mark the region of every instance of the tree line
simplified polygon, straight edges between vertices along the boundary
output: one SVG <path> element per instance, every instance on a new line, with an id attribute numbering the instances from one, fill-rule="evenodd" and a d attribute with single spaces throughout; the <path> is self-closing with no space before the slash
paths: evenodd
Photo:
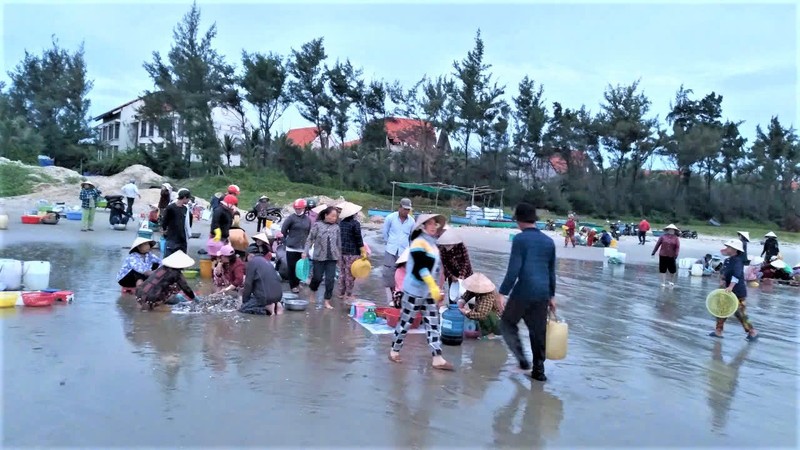
<path id="1" fill-rule="evenodd" d="M 100 143 L 86 144 L 93 135 L 88 118 L 90 86 L 82 47 L 71 53 L 56 42 L 40 55 L 27 54 L 9 74 L 10 86 L 0 85 L 0 152 L 6 157 L 30 161 L 43 151 L 55 157 L 61 166 L 114 170 L 133 162 L 145 163 L 166 175 L 179 178 L 214 171 L 223 159 L 237 153 L 254 174 L 282 171 L 293 181 L 383 193 L 392 189 L 388 181 L 441 182 L 464 186 L 485 185 L 504 189 L 507 204 L 523 199 L 558 212 L 574 211 L 611 218 L 626 215 L 642 215 L 658 220 L 680 221 L 712 218 L 724 221 L 743 219 L 777 223 L 787 229 L 800 230 L 800 192 L 800 147 L 795 130 L 774 116 L 764 129 L 760 124 L 751 143 L 739 133 L 743 122 L 723 119 L 722 95 L 712 92 L 701 96 L 680 85 L 662 122 L 636 79 L 628 85 L 608 85 L 598 109 L 571 108 L 545 98 L 545 87 L 526 75 L 518 84 L 517 95 L 510 98 L 488 64 L 480 30 L 476 34 L 473 47 L 462 60 L 453 61 L 451 73 L 423 77 L 411 86 L 381 79 L 369 79 L 349 60 L 330 61 L 322 37 L 305 43 L 287 55 L 243 50 L 238 68 L 215 50 L 216 26 L 202 30 L 200 9 L 195 4 L 173 30 L 173 44 L 166 56 L 156 52 L 143 66 L 154 87 L 143 94 L 142 118 L 156 123 L 166 142 L 158 148 L 143 148 L 110 160 L 93 160 Z M 387 117 L 417 118 L 422 127 L 447 133 L 453 146 L 441 149 L 425 128 L 417 145 L 400 152 L 388 150 L 384 122 Z M 322 149 L 299 148 L 273 128 L 290 105 L 319 132 Z M 240 117 L 240 133 L 218 139 L 212 118 L 212 109 L 223 106 Z M 675 170 L 653 171 L 647 169 L 655 158 L 671 162 Z M 185 122 L 185 139 L 178 135 L 176 116 Z M 355 133 L 360 139 L 356 145 L 338 146 Z M 202 162 L 193 166 L 189 156 L 196 155 Z M 557 162 L 558 173 L 553 174 L 551 160 Z"/>

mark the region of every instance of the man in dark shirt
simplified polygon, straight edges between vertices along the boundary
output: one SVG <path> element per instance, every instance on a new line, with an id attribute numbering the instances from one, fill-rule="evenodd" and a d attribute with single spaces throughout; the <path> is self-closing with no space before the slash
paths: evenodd
<path id="1" fill-rule="evenodd" d="M 248 257 L 246 269 L 245 282 L 242 295 L 242 306 L 240 312 L 249 314 L 264 315 L 280 314 L 282 310 L 280 303 L 282 296 L 281 278 L 270 261 L 271 256 L 268 252 L 265 256 L 257 245 L 252 244 L 247 249 Z"/>
<path id="2" fill-rule="evenodd" d="M 188 253 L 188 245 L 186 225 L 186 214 L 189 212 L 185 205 L 191 200 L 191 192 L 183 188 L 179 193 L 176 201 L 170 204 L 165 208 L 161 224 L 166 243 L 164 258 L 179 250 Z"/>
<path id="3" fill-rule="evenodd" d="M 506 343 L 516 357 L 522 370 L 531 370 L 531 365 L 525 357 L 519 335 L 518 322 L 524 320 L 529 332 L 533 357 L 533 363 L 531 377 L 539 381 L 546 381 L 544 370 L 546 330 L 548 309 L 555 315 L 555 246 L 553 240 L 538 230 L 535 225 L 537 219 L 534 206 L 526 203 L 521 203 L 516 207 L 515 216 L 518 227 L 523 231 L 514 237 L 507 273 L 499 290 L 500 294 L 508 297 L 501 319 L 501 330 Z"/>

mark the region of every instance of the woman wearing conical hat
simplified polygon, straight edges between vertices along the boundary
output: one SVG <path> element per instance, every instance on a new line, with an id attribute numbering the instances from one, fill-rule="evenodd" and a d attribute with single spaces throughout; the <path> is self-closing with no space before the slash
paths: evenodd
<path id="1" fill-rule="evenodd" d="M 662 276 L 662 287 L 674 287 L 674 280 L 677 269 L 677 260 L 680 250 L 680 245 L 679 230 L 673 223 L 664 228 L 665 233 L 659 238 L 653 250 L 652 255 L 654 256 L 658 250 L 659 254 L 659 271 Z M 669 272 L 669 282 L 668 279 L 667 272 Z"/>
<path id="2" fill-rule="evenodd" d="M 160 264 L 162 260 L 153 254 L 152 250 L 156 245 L 155 241 L 145 238 L 139 237 L 134 240 L 131 246 L 122 267 L 117 275 L 117 281 L 122 287 L 129 288 L 134 288 L 141 284 Z"/>
<path id="3" fill-rule="evenodd" d="M 771 261 L 773 257 L 777 257 L 780 252 L 777 237 L 775 233 L 770 231 L 764 237 L 766 238 L 761 255 L 766 261 Z"/>
<path id="4" fill-rule="evenodd" d="M 463 280 L 463 286 L 466 291 L 462 297 L 462 301 L 459 302 L 460 309 L 467 318 L 477 321 L 480 327 L 481 335 L 492 340 L 501 333 L 499 316 L 502 314 L 502 303 L 498 298 L 499 295 L 493 282 L 482 273 L 476 273 Z M 469 308 L 469 301 L 475 298 L 474 308 Z"/>
<path id="5" fill-rule="evenodd" d="M 139 285 L 136 291 L 137 300 L 143 309 L 152 309 L 162 304 L 170 302 L 172 297 L 179 292 L 182 291 L 189 299 L 196 300 L 196 296 L 183 275 L 181 271 L 194 265 L 194 260 L 182 251 L 179 250 L 163 260 L 161 266 L 150 274 L 144 282 Z"/>

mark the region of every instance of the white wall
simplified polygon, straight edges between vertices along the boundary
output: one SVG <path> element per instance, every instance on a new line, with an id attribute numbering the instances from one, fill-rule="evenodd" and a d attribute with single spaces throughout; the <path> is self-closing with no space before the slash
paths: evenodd
<path id="1" fill-rule="evenodd" d="M 113 149 L 124 151 L 132 149 L 139 145 L 158 145 L 163 143 L 164 139 L 155 125 L 153 127 L 153 136 L 141 136 L 140 122 L 137 118 L 138 110 L 144 105 L 144 101 L 140 99 L 121 108 L 119 119 L 97 125 L 96 129 L 101 130 L 103 126 L 107 126 L 116 122 L 120 123 L 119 138 L 103 141 Z M 217 139 L 221 142 L 226 134 L 231 136 L 235 139 L 243 140 L 241 129 L 241 121 L 236 113 L 225 108 L 217 107 L 212 110 L 212 119 Z M 234 154 L 231 158 L 231 166 L 237 166 L 241 164 L 241 157 Z M 223 155 L 220 162 L 227 166 L 227 159 Z M 191 161 L 200 161 L 196 155 L 191 155 Z M 178 138 L 177 142 L 186 143 L 186 138 Z M 147 133 L 149 135 L 149 126 Z"/>

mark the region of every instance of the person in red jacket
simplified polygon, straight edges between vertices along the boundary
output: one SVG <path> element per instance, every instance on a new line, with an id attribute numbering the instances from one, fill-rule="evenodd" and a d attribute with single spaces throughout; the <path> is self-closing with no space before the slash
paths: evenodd
<path id="1" fill-rule="evenodd" d="M 576 222 L 573 214 L 569 214 L 568 219 L 565 225 L 566 227 L 566 231 L 565 242 L 564 247 L 566 248 L 571 241 L 573 248 L 575 248 L 576 244 L 575 234 L 576 228 Z"/>
<path id="2" fill-rule="evenodd" d="M 646 241 L 646 234 L 650 229 L 650 225 L 646 218 L 643 218 L 638 227 L 638 233 L 639 245 L 645 245 Z"/>

